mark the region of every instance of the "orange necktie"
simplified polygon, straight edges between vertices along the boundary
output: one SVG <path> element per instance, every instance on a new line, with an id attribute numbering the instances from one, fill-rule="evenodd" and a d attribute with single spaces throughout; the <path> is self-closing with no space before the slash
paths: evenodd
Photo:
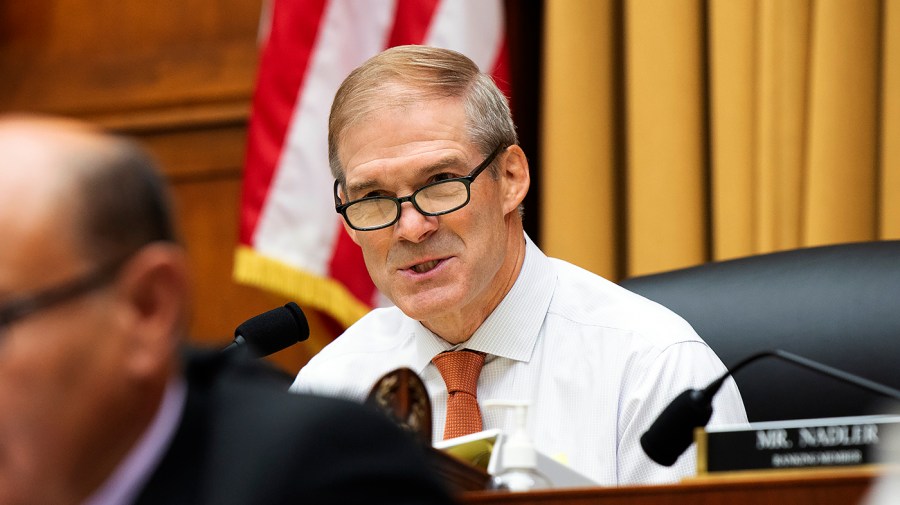
<path id="1" fill-rule="evenodd" d="M 477 400 L 477 383 L 485 358 L 485 353 L 466 350 L 443 352 L 434 357 L 432 361 L 441 373 L 447 388 L 448 396 L 444 440 L 477 432 L 482 431 L 482 419 Z"/>

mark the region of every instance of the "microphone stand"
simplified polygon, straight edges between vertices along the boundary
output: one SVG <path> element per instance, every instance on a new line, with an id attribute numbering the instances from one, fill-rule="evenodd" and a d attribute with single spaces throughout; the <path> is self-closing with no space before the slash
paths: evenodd
<path id="1" fill-rule="evenodd" d="M 900 401 L 900 390 L 895 389 L 841 370 L 783 350 L 775 349 L 776 350 L 763 351 L 748 357 L 742 360 L 703 390 L 703 396 L 710 402 L 722 385 L 727 377 L 737 372 L 748 364 L 764 357 L 775 357 L 800 366 L 821 374 L 881 395 L 895 400 Z"/>
<path id="2" fill-rule="evenodd" d="M 680 394 L 666 407 L 640 439 L 641 445 L 647 455 L 654 461 L 662 465 L 671 466 L 693 441 L 693 430 L 706 425 L 712 414 L 712 400 L 727 378 L 751 363 L 765 357 L 774 357 L 824 375 L 895 400 L 900 402 L 900 391 L 884 385 L 817 362 L 786 351 L 776 349 L 757 353 L 742 360 L 702 390 L 690 389 Z"/>

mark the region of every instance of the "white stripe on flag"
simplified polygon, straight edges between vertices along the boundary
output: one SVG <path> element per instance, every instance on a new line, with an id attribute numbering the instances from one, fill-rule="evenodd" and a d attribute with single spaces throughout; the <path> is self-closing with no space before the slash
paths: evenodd
<path id="1" fill-rule="evenodd" d="M 470 58 L 478 65 L 482 72 L 491 73 L 496 62 L 505 31 L 502 0 L 483 0 L 478 2 L 467 0 L 444 0 L 438 7 L 431 27 L 426 38 L 426 44 L 455 50 L 464 54 Z"/>

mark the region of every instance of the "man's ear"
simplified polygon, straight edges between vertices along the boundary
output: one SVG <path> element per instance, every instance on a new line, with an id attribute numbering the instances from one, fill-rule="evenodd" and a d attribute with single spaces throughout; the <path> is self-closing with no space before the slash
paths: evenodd
<path id="1" fill-rule="evenodd" d="M 513 145 L 508 147 L 503 155 L 501 175 L 503 196 L 503 213 L 506 215 L 516 210 L 523 201 L 530 187 L 530 174 L 527 159 L 522 149 L 517 145 Z"/>
<path id="2" fill-rule="evenodd" d="M 144 247 L 127 262 L 120 274 L 117 284 L 119 300 L 124 306 L 124 330 L 129 342 L 129 354 L 127 365 L 133 376 L 140 377 L 155 376 L 161 368 L 169 366 L 186 329 L 190 292 L 190 285 L 186 254 L 180 246 L 174 244 L 156 243 Z"/>

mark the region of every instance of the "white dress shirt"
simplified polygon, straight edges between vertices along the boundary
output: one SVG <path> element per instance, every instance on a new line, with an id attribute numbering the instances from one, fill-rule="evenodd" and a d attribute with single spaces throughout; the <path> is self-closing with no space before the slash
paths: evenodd
<path id="1" fill-rule="evenodd" d="M 478 402 L 491 399 L 529 402 L 528 430 L 537 450 L 554 457 L 602 485 L 672 482 L 695 473 L 696 458 L 693 446 L 670 468 L 653 463 L 639 446 L 639 438 L 666 405 L 685 389 L 703 387 L 725 370 L 724 365 L 683 319 L 661 306 L 596 275 L 563 261 L 546 257 L 526 236 L 526 252 L 523 267 L 512 289 L 469 340 L 454 347 L 394 307 L 374 309 L 314 357 L 300 372 L 291 390 L 343 397 L 363 401 L 374 383 L 387 372 L 406 366 L 421 375 L 433 404 L 433 440 L 440 440 L 444 428 L 447 394 L 442 377 L 430 360 L 441 351 L 466 348 L 488 353 L 478 384 Z M 728 380 L 716 398 L 711 424 L 746 423 L 746 413 L 734 381 Z M 513 412 L 482 408 L 485 429 L 499 428 L 508 433 L 514 428 Z"/>

